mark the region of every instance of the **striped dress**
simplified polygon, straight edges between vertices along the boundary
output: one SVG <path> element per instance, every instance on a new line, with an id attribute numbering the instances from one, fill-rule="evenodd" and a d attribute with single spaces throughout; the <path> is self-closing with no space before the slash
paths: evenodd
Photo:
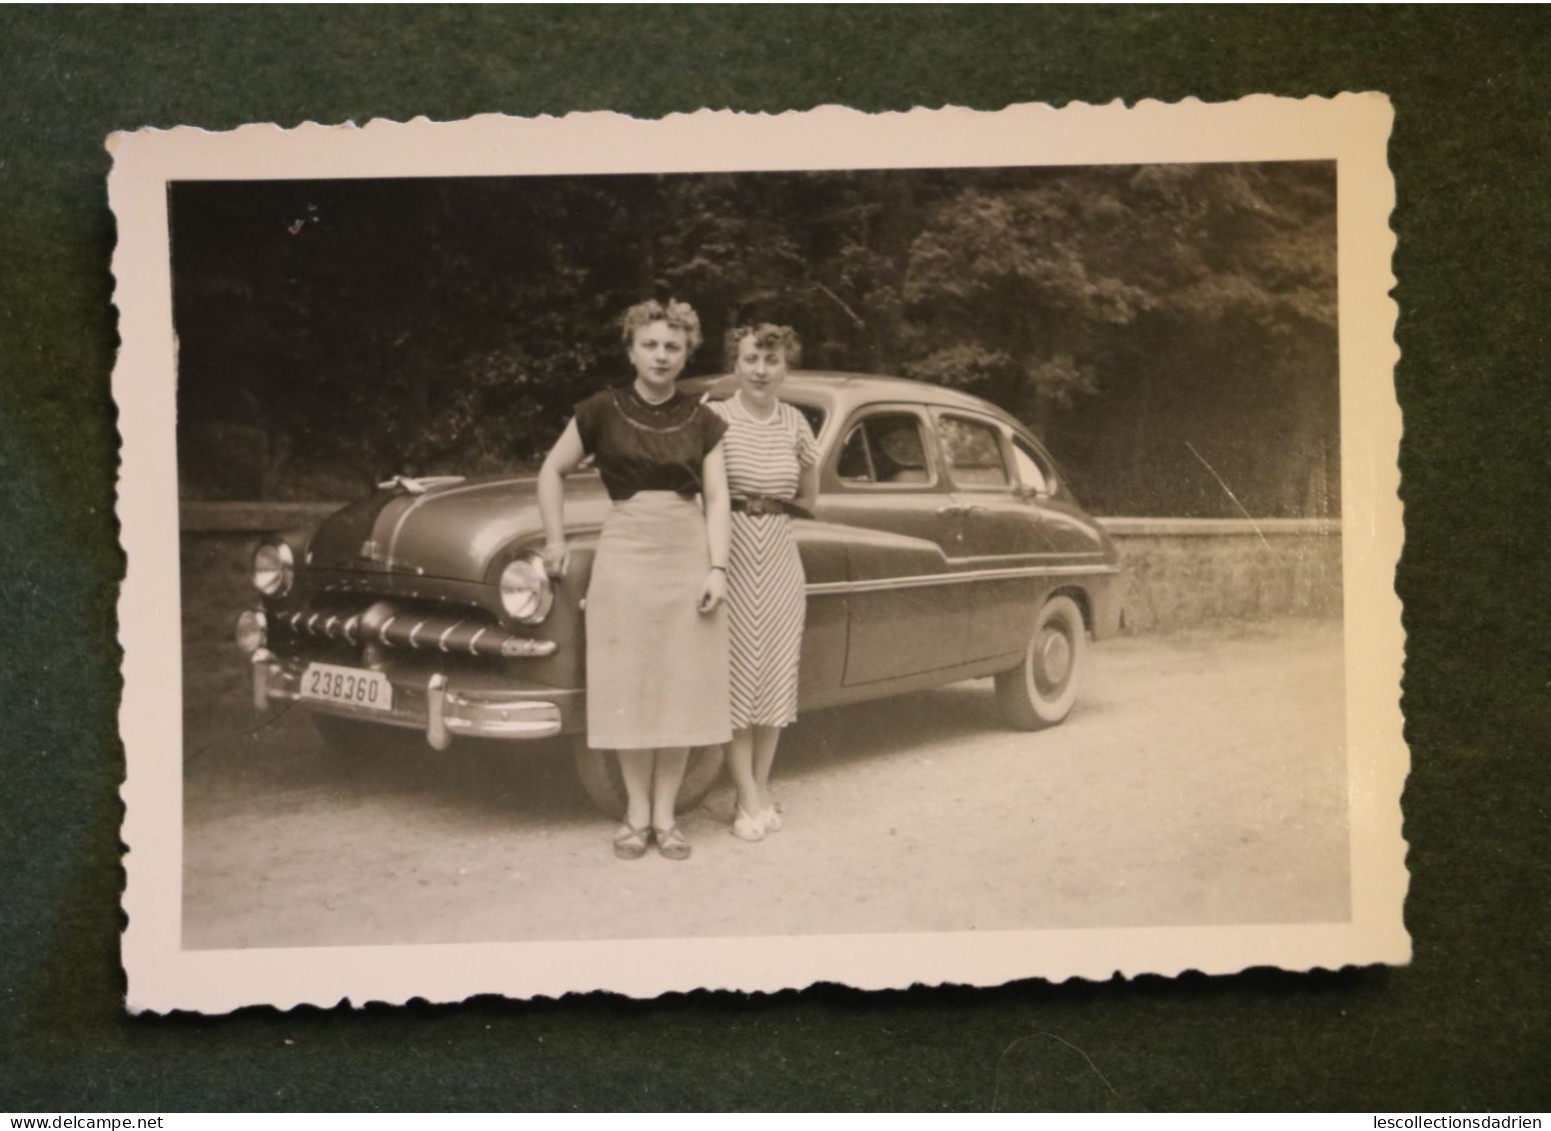
<path id="1" fill-rule="evenodd" d="M 797 718 L 798 666 L 806 601 L 804 573 L 788 514 L 756 515 L 735 511 L 732 515 L 727 600 L 729 624 L 732 727 L 739 730 L 753 725 L 786 726 Z M 709 405 L 730 425 L 722 442 L 731 496 L 759 496 L 790 500 L 797 494 L 801 470 L 816 461 L 817 449 L 812 430 L 800 412 L 780 401 L 771 419 L 760 421 L 748 412 L 739 396 Z"/>

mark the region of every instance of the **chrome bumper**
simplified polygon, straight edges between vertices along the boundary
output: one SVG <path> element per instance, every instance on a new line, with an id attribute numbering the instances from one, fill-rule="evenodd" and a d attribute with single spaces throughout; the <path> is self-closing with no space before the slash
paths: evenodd
<path id="1" fill-rule="evenodd" d="M 558 697 L 530 691 L 450 690 L 445 674 L 432 674 L 421 689 L 395 683 L 395 706 L 388 712 L 304 697 L 298 691 L 305 665 L 287 664 L 263 647 L 250 656 L 254 707 L 262 712 L 273 702 L 301 702 L 311 709 L 367 722 L 423 730 L 431 747 L 444 750 L 455 736 L 516 740 L 542 739 L 562 733 L 565 715 Z"/>

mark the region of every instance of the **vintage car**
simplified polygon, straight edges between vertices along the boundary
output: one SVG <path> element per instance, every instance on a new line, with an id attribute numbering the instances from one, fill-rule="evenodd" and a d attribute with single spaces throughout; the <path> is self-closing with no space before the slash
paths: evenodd
<path id="1" fill-rule="evenodd" d="M 805 372 L 789 375 L 781 394 L 812 422 L 820 450 L 820 492 L 815 517 L 794 523 L 807 580 L 808 605 L 801 662 L 800 709 L 807 711 L 991 676 L 1004 723 L 1029 730 L 1062 722 L 1071 709 L 1084 673 L 1087 640 L 1112 634 L 1119 625 L 1116 550 L 1102 528 L 1079 507 L 1047 452 L 1016 419 L 986 402 L 948 389 L 887 377 Z M 380 746 L 386 727 L 413 728 L 436 750 L 463 736 L 521 744 L 568 735 L 582 784 L 602 809 L 619 814 L 624 801 L 614 756 L 585 746 L 584 617 L 593 546 L 609 502 L 597 475 L 578 475 L 568 482 L 566 516 L 573 554 L 567 577 L 547 580 L 539 556 L 542 538 L 533 478 L 397 478 L 327 519 L 311 537 L 272 537 L 257 548 L 252 569 L 261 604 L 239 616 L 238 644 L 249 656 L 255 707 L 294 702 L 311 711 L 330 745 Z M 721 768 L 722 751 L 714 747 L 695 751 L 679 803 L 697 804 Z M 727 377 L 682 382 L 693 395 L 730 396 L 733 382 Z"/>

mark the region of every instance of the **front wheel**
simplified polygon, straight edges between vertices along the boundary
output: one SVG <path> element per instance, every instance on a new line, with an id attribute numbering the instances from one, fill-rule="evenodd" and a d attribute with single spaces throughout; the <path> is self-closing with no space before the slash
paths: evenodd
<path id="1" fill-rule="evenodd" d="M 626 794 L 615 751 L 587 747 L 585 735 L 577 735 L 572 738 L 572 753 L 579 780 L 588 796 L 605 815 L 615 819 L 622 818 L 626 810 Z M 683 812 L 693 808 L 700 803 L 720 775 L 725 754 L 723 745 L 692 747 L 676 804 L 676 811 Z"/>
<path id="2" fill-rule="evenodd" d="M 1041 608 L 1023 661 L 1018 667 L 996 675 L 995 686 L 999 709 L 1007 724 L 1020 730 L 1035 730 L 1059 724 L 1066 718 L 1075 702 L 1086 665 L 1087 636 L 1082 614 L 1076 603 L 1069 597 L 1055 595 Z"/>

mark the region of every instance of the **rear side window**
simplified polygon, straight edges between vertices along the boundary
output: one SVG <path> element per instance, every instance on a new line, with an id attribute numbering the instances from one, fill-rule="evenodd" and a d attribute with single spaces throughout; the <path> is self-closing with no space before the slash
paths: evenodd
<path id="1" fill-rule="evenodd" d="M 1011 482 L 1001 443 L 1001 430 L 991 423 L 947 415 L 939 417 L 938 424 L 951 477 L 956 485 L 974 487 L 1008 487 Z"/>
<path id="2" fill-rule="evenodd" d="M 920 420 L 914 414 L 881 412 L 867 416 L 853 425 L 842 446 L 837 464 L 837 474 L 842 481 L 851 484 L 927 484 L 932 480 Z"/>
<path id="3" fill-rule="evenodd" d="M 1053 467 L 1045 456 L 1019 436 L 1013 433 L 1012 442 L 1015 461 L 1021 485 L 1042 494 L 1050 494 L 1056 491 L 1056 478 Z"/>

